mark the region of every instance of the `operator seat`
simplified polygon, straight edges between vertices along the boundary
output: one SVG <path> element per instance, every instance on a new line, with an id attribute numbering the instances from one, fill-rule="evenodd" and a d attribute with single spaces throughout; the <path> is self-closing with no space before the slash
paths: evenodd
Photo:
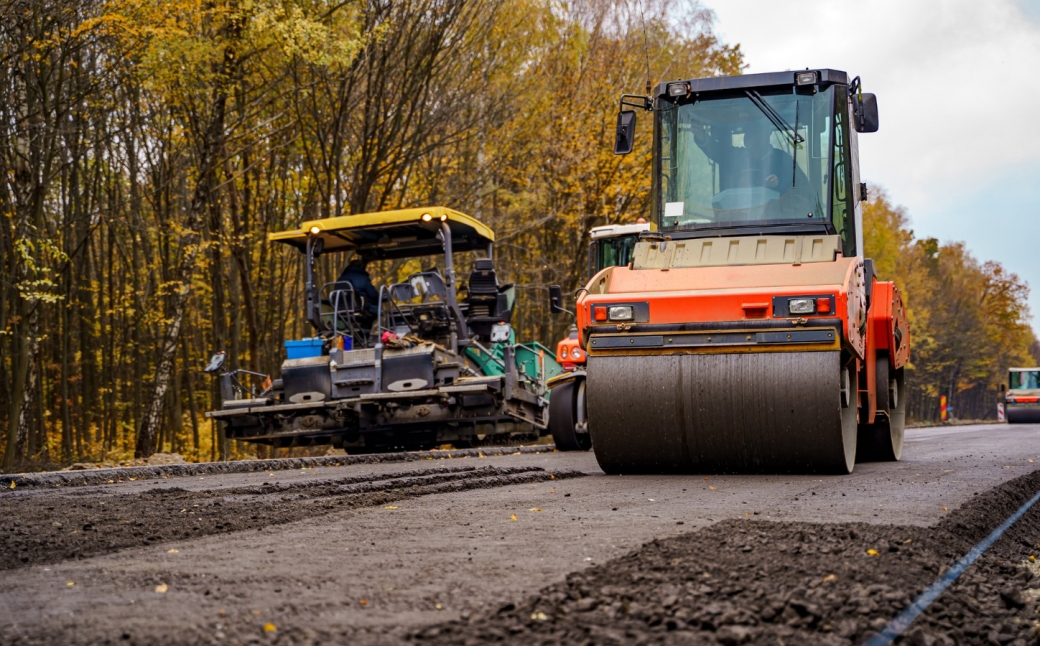
<path id="1" fill-rule="evenodd" d="M 467 312 L 467 324 L 470 330 L 482 340 L 489 341 L 492 326 L 501 322 L 510 323 L 515 297 L 515 288 L 512 284 L 499 286 L 492 259 L 477 259 L 468 281 Z"/>

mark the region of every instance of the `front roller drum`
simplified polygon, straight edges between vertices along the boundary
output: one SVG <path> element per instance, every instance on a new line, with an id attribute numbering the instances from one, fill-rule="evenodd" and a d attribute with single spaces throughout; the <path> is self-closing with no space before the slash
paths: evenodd
<path id="1" fill-rule="evenodd" d="M 855 370 L 841 364 L 839 351 L 728 354 L 590 356 L 587 366 L 586 399 L 593 448 L 601 468 L 608 473 L 850 473 L 855 463 L 857 431 Z"/>
<path id="2" fill-rule="evenodd" d="M 1005 416 L 1008 424 L 1035 424 L 1040 423 L 1040 408 L 1009 405 L 1005 404 Z"/>

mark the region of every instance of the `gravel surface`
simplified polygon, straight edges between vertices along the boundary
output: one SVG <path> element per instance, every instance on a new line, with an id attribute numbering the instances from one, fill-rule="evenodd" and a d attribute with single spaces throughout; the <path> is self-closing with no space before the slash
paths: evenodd
<path id="1" fill-rule="evenodd" d="M 123 467 L 20 474 L 0 474 L 0 482 L 5 488 L 32 487 L 60 487 L 113 484 L 132 481 L 178 477 L 237 474 L 342 466 L 384 464 L 460 458 L 531 454 L 551 452 L 556 449 L 553 445 L 444 450 L 332 456 L 200 463 L 170 463 Z"/>
<path id="2" fill-rule="evenodd" d="M 604 476 L 589 453 L 525 453 L 434 461 L 398 461 L 138 479 L 75 486 L 20 486 L 0 491 L 0 644 L 274 644 L 338 643 L 365 644 L 566 641 L 596 643 L 653 641 L 821 643 L 862 640 L 1017 506 L 1026 492 L 1040 484 L 1027 478 L 1040 463 L 1040 426 L 988 426 L 911 430 L 902 463 L 860 464 L 850 476 Z M 913 628 L 916 643 L 1030 643 L 1032 581 L 1021 565 L 1040 538 L 1034 511 L 965 574 Z"/>
<path id="3" fill-rule="evenodd" d="M 379 506 L 419 496 L 537 482 L 584 475 L 571 470 L 550 473 L 538 467 L 461 466 L 452 468 L 440 467 L 394 473 L 342 477 L 291 483 L 271 483 L 214 491 L 188 491 L 180 488 L 152 489 L 136 495 L 86 494 L 52 497 L 26 515 L 24 501 L 15 497 L 0 498 L 0 518 L 9 519 L 0 530 L 0 570 L 112 552 L 125 548 L 213 534 L 237 532 L 297 521 L 340 509 Z"/>
<path id="4" fill-rule="evenodd" d="M 980 495 L 932 528 L 841 523 L 837 524 L 782 523 L 729 520 L 699 531 L 649 543 L 623 557 L 570 576 L 517 604 L 509 603 L 488 615 L 426 627 L 411 634 L 414 643 L 447 644 L 472 643 L 563 644 L 591 643 L 858 644 L 882 628 L 943 571 L 1040 489 L 1040 473 L 1031 473 Z M 1036 599 L 1029 591 L 1040 587 L 1040 580 L 1028 566 L 1040 534 L 1040 505 L 1025 515 L 911 626 L 905 637 L 912 644 L 1038 644 Z"/>

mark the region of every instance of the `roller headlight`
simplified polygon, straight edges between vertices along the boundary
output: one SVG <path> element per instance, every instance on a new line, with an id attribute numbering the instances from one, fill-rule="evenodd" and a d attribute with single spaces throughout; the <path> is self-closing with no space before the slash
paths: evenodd
<path id="1" fill-rule="evenodd" d="M 571 352 L 571 358 L 574 359 L 581 359 L 582 355 L 582 351 L 578 348 L 574 348 Z"/>
<path id="2" fill-rule="evenodd" d="M 632 321 L 634 317 L 633 307 L 628 305 L 619 305 L 617 306 L 610 306 L 608 312 L 608 318 L 613 321 Z"/>
<path id="3" fill-rule="evenodd" d="M 807 298 L 788 299 L 788 310 L 790 314 L 814 314 L 816 310 L 816 306 L 815 299 Z"/>

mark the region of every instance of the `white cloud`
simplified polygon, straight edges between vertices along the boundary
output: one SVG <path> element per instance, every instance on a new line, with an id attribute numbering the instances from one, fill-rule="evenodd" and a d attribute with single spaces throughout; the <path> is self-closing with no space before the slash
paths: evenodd
<path id="1" fill-rule="evenodd" d="M 1040 65 L 1040 2 L 1011 0 L 922 2 L 867 0 L 853 3 L 822 0 L 753 1 L 749 0 L 704 0 L 717 14 L 716 30 L 726 43 L 741 43 L 751 73 L 827 66 L 861 76 L 865 90 L 877 93 L 882 130 L 860 138 L 864 178 L 887 187 L 893 200 L 908 207 L 918 235 L 964 241 L 982 259 L 996 259 L 1027 279 L 1034 288 L 1033 311 L 1040 315 L 1040 263 L 1035 262 L 1040 234 L 1040 84 L 1035 77 Z"/>

